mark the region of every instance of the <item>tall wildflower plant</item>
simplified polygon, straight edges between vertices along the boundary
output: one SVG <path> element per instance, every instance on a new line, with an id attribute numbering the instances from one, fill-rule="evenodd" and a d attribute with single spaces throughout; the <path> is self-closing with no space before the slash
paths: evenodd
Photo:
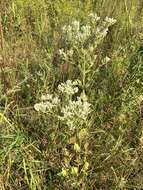
<path id="1" fill-rule="evenodd" d="M 81 22 L 74 19 L 70 25 L 66 25 L 61 29 L 62 37 L 61 43 L 64 44 L 63 48 L 59 49 L 59 57 L 61 61 L 61 65 L 68 64 L 68 67 L 69 73 L 77 73 L 77 75 L 80 75 L 80 80 L 82 81 L 83 89 L 88 89 L 92 77 L 98 69 L 97 64 L 97 56 L 96 52 L 97 52 L 99 47 L 108 33 L 109 27 L 113 25 L 116 21 L 115 19 L 106 17 L 103 21 L 102 19 L 95 14 L 91 13 L 85 20 Z M 103 64 L 107 63 L 110 59 L 106 56 L 104 60 L 103 59 Z M 93 70 L 94 67 L 94 72 Z"/>
<path id="2" fill-rule="evenodd" d="M 100 17 L 95 14 L 91 13 L 88 17 L 84 22 L 80 22 L 75 19 L 70 25 L 66 25 L 61 29 L 62 35 L 62 42 L 64 45 L 62 49 L 58 49 L 59 55 L 59 60 L 61 61 L 61 65 L 69 62 L 69 66 L 76 69 L 79 75 L 76 79 L 72 80 L 69 79 L 65 82 L 58 85 L 57 89 L 54 94 L 50 94 L 42 95 L 40 103 L 35 104 L 35 110 L 42 113 L 52 116 L 52 119 L 56 121 L 53 124 L 58 121 L 58 125 L 61 130 L 61 126 L 62 126 L 65 137 L 65 143 L 60 153 L 62 157 L 59 169 L 61 171 L 57 174 L 64 179 L 64 185 L 73 188 L 87 189 L 88 180 L 88 176 L 90 173 L 90 168 L 89 157 L 91 153 L 88 139 L 90 135 L 89 133 L 90 125 L 90 121 L 89 119 L 92 113 L 92 106 L 89 102 L 90 100 L 86 93 L 90 87 L 92 78 L 96 71 L 95 68 L 96 60 L 97 62 L 96 50 L 106 36 L 108 32 L 109 27 L 113 25 L 117 21 L 107 17 L 101 21 Z M 103 60 L 103 65 L 110 61 L 110 58 L 106 57 Z"/>

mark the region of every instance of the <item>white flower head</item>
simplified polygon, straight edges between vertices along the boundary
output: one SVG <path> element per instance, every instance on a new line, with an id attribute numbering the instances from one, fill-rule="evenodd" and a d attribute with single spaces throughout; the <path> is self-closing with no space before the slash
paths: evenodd
<path id="1" fill-rule="evenodd" d="M 43 112 L 44 113 L 51 110 L 53 107 L 52 103 L 51 103 L 47 101 L 48 102 L 41 102 L 34 105 L 35 110 L 39 112 Z"/>
<path id="2" fill-rule="evenodd" d="M 106 56 L 103 61 L 106 63 L 110 62 L 111 59 L 107 56 Z"/>
<path id="3" fill-rule="evenodd" d="M 112 18 L 106 17 L 105 20 L 105 22 L 110 24 L 111 25 L 115 24 L 117 21 L 117 20 Z"/>
<path id="4" fill-rule="evenodd" d="M 63 49 L 59 49 L 59 54 L 62 55 L 64 54 L 64 50 Z"/>
<path id="5" fill-rule="evenodd" d="M 51 112 L 53 108 L 57 107 L 59 105 L 60 101 L 60 100 L 56 95 L 54 98 L 52 94 L 45 94 L 47 95 L 42 95 L 41 98 L 41 102 L 34 105 L 34 108 L 36 111 L 45 113 L 46 112 Z"/>
<path id="6" fill-rule="evenodd" d="M 77 88 L 78 82 L 77 81 L 73 81 L 73 83 L 71 80 L 67 80 L 66 83 L 62 83 L 58 86 L 58 90 L 62 93 L 66 95 L 72 95 L 78 92 L 78 86 Z"/>
<path id="7" fill-rule="evenodd" d="M 80 30 L 80 22 L 76 20 L 72 22 L 72 26 L 74 31 L 77 32 Z"/>
<path id="8" fill-rule="evenodd" d="M 78 97 L 76 101 L 74 101 L 70 100 L 68 104 L 64 107 L 63 107 L 61 111 L 63 116 L 62 115 L 59 119 L 66 122 L 67 125 L 72 128 L 73 127 L 73 123 L 77 120 L 78 122 L 82 121 L 80 122 L 86 121 L 88 116 L 91 111 L 91 104 L 86 101 L 88 100 L 84 100 L 80 97 Z"/>
<path id="9" fill-rule="evenodd" d="M 96 13 L 91 13 L 88 15 L 90 19 L 91 18 L 94 22 L 96 22 L 100 20 L 100 16 L 99 18 Z"/>

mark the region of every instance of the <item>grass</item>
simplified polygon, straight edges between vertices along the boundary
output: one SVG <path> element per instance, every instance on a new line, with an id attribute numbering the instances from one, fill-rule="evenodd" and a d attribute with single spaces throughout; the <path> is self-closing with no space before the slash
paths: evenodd
<path id="1" fill-rule="evenodd" d="M 83 1 L 77 0 L 48 1 L 42 0 L 0 0 L 0 97 L 0 190 L 64 190 L 81 189 L 80 187 L 74 188 L 69 181 L 59 175 L 62 168 L 63 153 L 62 151 L 65 147 L 66 138 L 71 134 L 57 127 L 57 123 L 53 118 L 37 113 L 34 109 L 34 104 L 38 102 L 41 95 L 48 91 L 54 93 L 57 86 L 60 82 L 64 82 L 67 78 L 74 79 L 78 77 L 79 72 L 74 66 L 69 72 L 61 66 L 57 53 L 58 48 L 65 48 L 65 44 L 61 43 L 61 28 L 66 24 L 70 24 L 73 19 L 79 19 L 83 22 L 87 19 L 87 15 L 91 12 L 96 12 L 102 19 L 106 16 L 115 18 L 117 22 L 114 26 L 110 27 L 108 35 L 96 50 L 98 71 L 95 75 L 89 77 L 90 87 L 86 89 L 87 94 L 93 110 L 91 115 L 88 120 L 89 128 L 87 140 L 88 148 L 87 152 L 88 160 L 90 164 L 87 176 L 82 176 L 82 181 L 85 190 L 104 189 L 118 190 L 135 189 L 139 190 L 143 189 L 143 130 L 142 126 L 143 118 L 142 96 L 143 90 L 143 66 L 142 25 L 143 21 L 142 0 L 136 0 L 132 1 L 128 0 L 116 1 L 118 0 L 98 0 L 94 1 L 90 0 Z M 105 56 L 109 56 L 111 60 L 110 64 L 101 66 L 101 61 Z M 75 156 L 73 152 L 70 153 Z"/>

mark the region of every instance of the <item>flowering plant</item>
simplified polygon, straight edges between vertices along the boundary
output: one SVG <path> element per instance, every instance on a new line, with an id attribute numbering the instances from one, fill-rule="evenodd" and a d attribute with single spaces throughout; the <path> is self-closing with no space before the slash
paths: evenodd
<path id="1" fill-rule="evenodd" d="M 65 25 L 62 29 L 62 43 L 64 44 L 64 48 L 59 48 L 58 51 L 59 60 L 62 60 L 61 65 L 63 62 L 68 63 L 78 69 L 79 73 L 77 80 L 69 80 L 69 79 L 65 82 L 63 82 L 58 85 L 54 94 L 47 94 L 42 96 L 40 103 L 35 104 L 35 110 L 48 114 L 52 114 L 55 119 L 59 121 L 59 125 L 66 129 L 65 131 L 66 141 L 61 153 L 63 157 L 61 161 L 60 171 L 59 175 L 64 178 L 66 178 L 66 183 L 73 187 L 79 187 L 84 190 L 85 183 L 90 165 L 88 161 L 89 152 L 88 140 L 90 123 L 88 119 L 92 111 L 92 105 L 89 103 L 88 98 L 85 92 L 88 90 L 91 84 L 92 76 L 95 74 L 96 70 L 94 66 L 97 58 L 95 51 L 97 47 L 102 41 L 108 33 L 108 28 L 113 25 L 116 21 L 115 19 L 106 17 L 103 21 L 95 14 L 91 13 L 88 17 L 86 22 L 82 23 L 76 20 L 75 20 L 69 25 Z M 110 57 L 105 56 L 102 62 L 104 64 L 102 65 L 106 64 L 110 61 Z M 71 148 L 67 148 L 69 144 Z"/>

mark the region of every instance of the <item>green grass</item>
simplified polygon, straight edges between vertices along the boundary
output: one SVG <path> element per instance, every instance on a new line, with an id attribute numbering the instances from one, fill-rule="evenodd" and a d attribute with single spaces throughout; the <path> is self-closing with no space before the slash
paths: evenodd
<path id="1" fill-rule="evenodd" d="M 88 175 L 84 179 L 85 190 L 94 190 L 98 189 L 113 190 L 130 190 L 135 189 L 139 190 L 143 189 L 143 109 L 142 105 L 143 83 L 143 49 L 142 42 L 143 38 L 142 31 L 143 18 L 142 1 L 138 0 L 131 1 L 127 0 L 117 1 L 119 0 L 84 0 L 56 0 L 52 1 L 48 0 L 1 0 L 0 3 L 0 190 L 70 190 L 74 189 L 66 180 L 58 175 L 61 170 L 62 156 L 61 150 L 65 147 L 65 131 L 57 126 L 53 119 L 37 113 L 34 109 L 34 104 L 39 101 L 40 96 L 46 92 L 54 93 L 57 85 L 62 82 L 67 78 L 73 79 L 79 77 L 76 68 L 71 69 L 69 73 L 63 70 L 59 62 L 57 55 L 58 48 L 65 46 L 61 42 L 61 29 L 65 24 L 69 24 L 75 19 L 79 19 L 83 22 L 87 19 L 87 15 L 91 12 L 96 12 L 102 19 L 106 16 L 112 17 L 116 19 L 117 23 L 110 28 L 107 36 L 97 49 L 98 64 L 100 66 L 102 58 L 108 55 L 111 59 L 111 63 L 104 66 L 99 67 L 98 72 L 91 79 L 91 86 L 86 90 L 93 109 L 89 122 L 90 127 L 88 137 L 88 155 L 90 164 Z"/>

